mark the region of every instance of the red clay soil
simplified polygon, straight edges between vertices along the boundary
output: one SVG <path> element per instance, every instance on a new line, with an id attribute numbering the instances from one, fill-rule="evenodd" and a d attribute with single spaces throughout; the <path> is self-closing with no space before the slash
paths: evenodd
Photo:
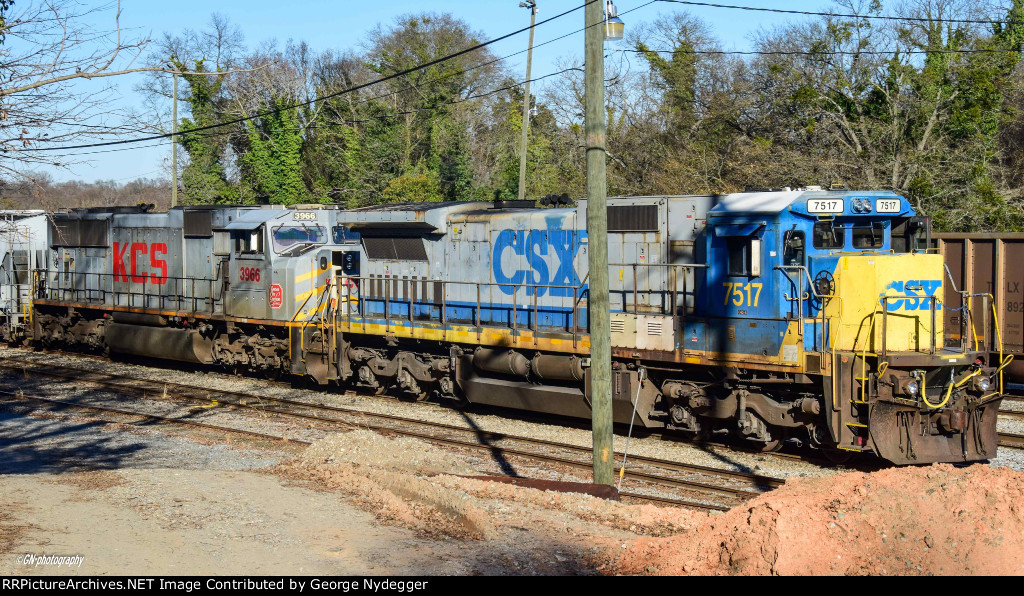
<path id="1" fill-rule="evenodd" d="M 852 473 L 812 479 L 791 479 L 782 487 L 673 537 L 640 538 L 610 549 L 610 560 L 603 570 L 607 573 L 636 574 L 792 575 L 797 574 L 874 574 L 879 575 L 1024 574 L 1024 473 L 978 465 L 960 469 L 947 465 L 893 469 L 869 473 Z"/>

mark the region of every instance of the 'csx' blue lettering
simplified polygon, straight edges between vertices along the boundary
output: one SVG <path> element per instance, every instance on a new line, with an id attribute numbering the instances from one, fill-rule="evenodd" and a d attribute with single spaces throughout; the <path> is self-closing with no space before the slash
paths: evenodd
<path id="1" fill-rule="evenodd" d="M 513 294 L 514 286 L 537 286 L 541 285 L 570 286 L 563 288 L 539 288 L 527 287 L 526 295 L 533 295 L 535 290 L 538 296 L 547 294 L 551 296 L 573 296 L 572 287 L 581 283 L 572 263 L 579 249 L 581 239 L 587 236 L 585 231 L 571 230 L 502 230 L 496 238 L 492 260 L 494 278 L 499 284 L 501 291 L 509 295 Z M 525 269 L 515 265 L 522 260 L 512 258 L 512 264 L 506 268 L 502 266 L 502 257 L 506 250 L 517 256 L 524 257 L 529 268 Z M 550 254 L 557 258 L 557 263 L 550 263 L 545 257 Z"/>
<path id="2" fill-rule="evenodd" d="M 918 296 L 927 297 L 934 296 L 941 285 L 941 280 L 910 280 L 906 281 L 895 281 L 887 285 L 886 290 L 893 290 L 898 294 L 909 296 Z M 911 298 L 890 299 L 886 302 L 888 311 L 907 310 L 929 310 L 931 301 L 924 298 Z M 939 308 L 939 302 L 935 306 Z"/>

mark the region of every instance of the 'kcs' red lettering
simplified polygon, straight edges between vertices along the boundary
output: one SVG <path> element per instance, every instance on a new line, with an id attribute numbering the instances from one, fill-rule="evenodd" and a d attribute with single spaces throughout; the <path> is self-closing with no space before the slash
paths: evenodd
<path id="1" fill-rule="evenodd" d="M 113 245 L 113 273 L 115 282 L 151 283 L 157 285 L 162 285 L 166 283 L 168 270 L 165 259 L 157 259 L 157 255 L 166 255 L 168 250 L 166 243 L 154 243 L 150 245 L 143 243 L 115 243 Z M 140 260 L 139 255 L 145 255 L 149 255 L 149 267 L 157 272 L 149 273 L 137 273 Z M 125 266 L 125 255 L 129 258 L 128 267 Z"/>
<path id="2" fill-rule="evenodd" d="M 151 245 L 150 256 L 150 264 L 151 268 L 160 272 L 160 274 L 151 273 L 150 278 L 153 284 L 158 285 L 162 285 L 166 283 L 168 270 L 167 265 L 165 260 L 156 258 L 158 253 L 166 255 L 167 251 L 167 247 L 166 243 L 155 243 Z"/>
<path id="3" fill-rule="evenodd" d="M 124 262 L 124 257 L 128 247 L 127 243 L 123 244 L 115 242 L 113 245 L 113 268 L 114 280 L 117 282 L 128 281 L 128 277 Z"/>

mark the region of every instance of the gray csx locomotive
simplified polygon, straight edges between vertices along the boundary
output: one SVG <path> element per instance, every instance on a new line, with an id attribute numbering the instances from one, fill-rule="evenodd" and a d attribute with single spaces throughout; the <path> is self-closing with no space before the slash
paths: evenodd
<path id="1" fill-rule="evenodd" d="M 155 214 L 139 208 L 82 209 L 59 213 L 7 212 L 3 218 L 0 307 L 6 339 L 43 346 L 131 354 L 277 375 L 288 374 L 369 391 L 507 407 L 589 418 L 589 361 L 586 200 L 569 207 L 537 208 L 532 204 L 448 203 L 391 205 L 351 210 L 322 207 L 186 207 Z M 992 334 L 979 338 L 991 297 L 960 292 L 944 283 L 942 257 L 927 250 L 928 225 L 902 197 L 886 192 L 805 190 L 707 196 L 659 196 L 608 200 L 610 275 L 614 419 L 705 436 L 724 433 L 769 450 L 792 438 L 835 456 L 866 452 L 899 464 L 988 459 L 997 453 L 996 415 L 1003 395 L 1001 370 L 1009 363 Z M 943 329 L 943 308 L 964 310 L 952 347 Z"/>

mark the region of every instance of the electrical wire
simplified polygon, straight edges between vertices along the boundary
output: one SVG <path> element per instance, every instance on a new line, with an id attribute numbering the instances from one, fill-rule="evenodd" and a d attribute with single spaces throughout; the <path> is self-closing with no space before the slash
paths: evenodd
<path id="1" fill-rule="evenodd" d="M 976 48 L 960 50 L 864 50 L 860 51 L 842 50 L 795 50 L 783 51 L 779 50 L 749 51 L 717 50 L 688 50 L 680 49 L 670 50 L 650 49 L 646 50 L 632 49 L 617 49 L 612 51 L 627 53 L 643 53 L 650 52 L 659 53 L 705 55 L 775 56 L 807 56 L 878 55 L 898 55 L 968 54 L 1005 53 L 1005 52 L 1020 53 L 1021 49 L 1007 48 Z"/>
<path id="2" fill-rule="evenodd" d="M 190 132 L 198 132 L 237 124 L 283 111 L 308 106 L 320 101 L 347 94 L 403 76 L 451 60 L 527 31 L 532 27 L 528 26 L 464 49 L 418 65 L 414 67 L 364 83 L 288 106 L 281 107 L 259 112 L 255 114 L 197 128 Z M 139 138 L 68 146 L 36 148 L 32 151 L 61 151 L 126 144 L 165 139 L 173 137 L 175 132 Z M 588 0 L 583 4 L 536 23 L 534 27 L 543 25 L 572 13 L 590 4 L 602 0 Z"/>
<path id="3" fill-rule="evenodd" d="M 678 4 L 699 7 L 720 8 L 747 11 L 767 12 L 771 13 L 839 18 L 849 18 L 894 21 L 934 23 L 950 23 L 996 25 L 1012 25 L 1021 24 L 1021 21 L 1008 20 L 1006 21 L 975 19 L 952 19 L 921 17 L 878 15 L 863 15 L 843 13 L 808 11 L 763 7 L 758 7 L 701 2 L 697 2 L 686 0 L 657 0 L 658 2 Z"/>

